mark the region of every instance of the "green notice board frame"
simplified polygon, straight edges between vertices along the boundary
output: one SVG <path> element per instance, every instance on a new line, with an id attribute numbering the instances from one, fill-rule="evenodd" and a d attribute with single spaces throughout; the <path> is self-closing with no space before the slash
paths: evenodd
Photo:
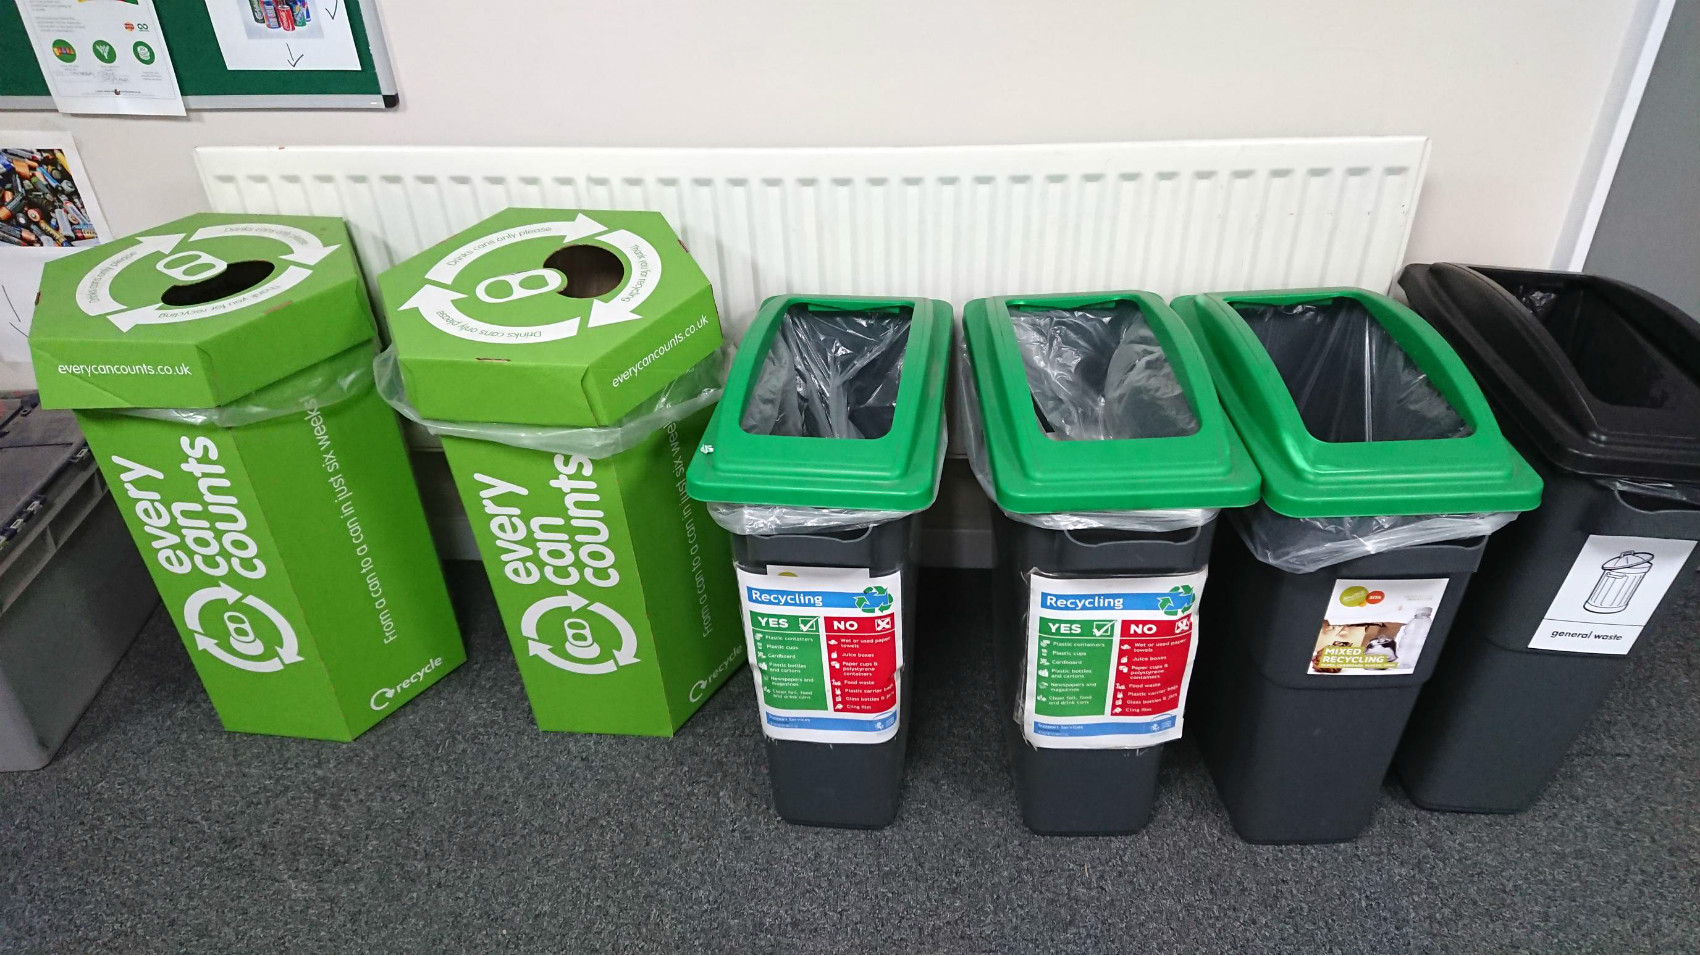
<path id="1" fill-rule="evenodd" d="M 357 71 L 233 71 L 226 68 L 204 0 L 154 0 L 187 109 L 380 109 L 396 107 L 398 99 L 377 11 L 363 9 L 362 0 L 324 0 L 348 18 L 362 67 Z M 0 0 L 0 110 L 54 110 L 54 105 L 26 35 L 17 0 Z"/>

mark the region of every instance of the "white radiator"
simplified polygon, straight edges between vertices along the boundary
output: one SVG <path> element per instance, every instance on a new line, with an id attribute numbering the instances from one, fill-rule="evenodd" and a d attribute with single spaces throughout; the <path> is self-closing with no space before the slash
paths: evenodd
<path id="1" fill-rule="evenodd" d="M 339 215 L 349 222 L 364 264 L 372 275 L 509 205 L 659 210 L 668 216 L 714 284 L 728 332 L 742 332 L 762 298 L 781 293 L 922 295 L 961 303 L 983 295 L 1138 288 L 1166 294 L 1343 284 L 1386 290 L 1401 264 L 1427 156 L 1426 138 L 1403 136 L 1025 146 L 825 149 L 503 148 L 382 147 L 202 148 L 196 151 L 204 186 L 214 211 Z"/>
<path id="2" fill-rule="evenodd" d="M 1191 292 L 1346 284 L 1385 291 L 1401 265 L 1428 153 L 1426 138 L 1411 136 L 1024 146 L 855 149 L 646 149 L 377 147 L 203 148 L 196 151 L 205 190 L 215 211 L 331 215 L 347 219 L 369 278 L 508 205 L 661 210 L 713 282 L 727 334 L 738 338 L 765 296 L 789 292 L 937 297 L 957 304 L 985 295 L 1141 288 L 1168 296 Z M 970 480 L 957 476 L 944 493 L 960 500 L 933 510 L 952 519 L 927 531 L 924 562 L 978 567 L 992 554 L 987 506 Z M 445 556 L 476 559 L 476 548 L 440 454 L 419 457 L 428 510 Z"/>

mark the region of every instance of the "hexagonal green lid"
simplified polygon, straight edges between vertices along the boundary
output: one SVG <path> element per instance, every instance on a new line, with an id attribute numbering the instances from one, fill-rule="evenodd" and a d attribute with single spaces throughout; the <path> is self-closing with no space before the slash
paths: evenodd
<path id="1" fill-rule="evenodd" d="M 336 218 L 201 213 L 50 262 L 45 268 L 31 334 L 31 350 L 44 406 L 67 408 L 164 407 L 204 408 L 223 405 L 371 339 L 375 333 L 365 291 L 344 223 Z"/>
<path id="2" fill-rule="evenodd" d="M 405 261 L 379 277 L 383 309 L 409 400 L 422 415 L 436 419 L 564 426 L 610 425 L 720 347 L 722 337 L 709 281 L 659 212 L 509 208 Z"/>

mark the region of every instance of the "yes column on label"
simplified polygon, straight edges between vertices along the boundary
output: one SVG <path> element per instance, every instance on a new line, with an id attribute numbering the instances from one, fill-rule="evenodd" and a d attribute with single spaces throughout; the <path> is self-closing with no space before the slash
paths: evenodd
<path id="1" fill-rule="evenodd" d="M 812 616 L 794 616 L 751 611 L 749 617 L 754 646 L 755 664 L 762 672 L 762 689 L 768 706 L 792 709 L 826 709 L 827 687 L 822 664 L 820 618 Z"/>

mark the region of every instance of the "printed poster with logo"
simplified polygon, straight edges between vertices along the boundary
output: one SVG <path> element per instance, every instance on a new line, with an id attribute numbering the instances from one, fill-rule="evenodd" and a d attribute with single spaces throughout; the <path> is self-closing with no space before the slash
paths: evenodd
<path id="1" fill-rule="evenodd" d="M 1446 578 L 1381 580 L 1343 579 L 1336 580 L 1307 672 L 1313 675 L 1391 676 L 1412 674 L 1418 663 L 1448 582 Z"/>
<path id="2" fill-rule="evenodd" d="M 902 693 L 902 593 L 900 573 L 872 576 L 867 569 L 770 566 L 767 573 L 737 569 L 748 647 L 765 734 L 771 738 L 828 743 L 881 743 L 897 734 Z"/>
<path id="3" fill-rule="evenodd" d="M 184 116 L 185 111 L 171 59 L 152 0 L 19 0 L 18 6 L 32 48 L 58 110 L 67 113 Z"/>
<path id="4" fill-rule="evenodd" d="M 1196 622 L 1207 571 L 1181 575 L 1090 579 L 1063 579 L 1032 573 L 1027 621 L 1026 659 L 1019 719 L 1025 739 L 1036 747 L 1063 749 L 1098 749 L 1147 747 L 1180 737 L 1186 695 L 1196 650 Z"/>

